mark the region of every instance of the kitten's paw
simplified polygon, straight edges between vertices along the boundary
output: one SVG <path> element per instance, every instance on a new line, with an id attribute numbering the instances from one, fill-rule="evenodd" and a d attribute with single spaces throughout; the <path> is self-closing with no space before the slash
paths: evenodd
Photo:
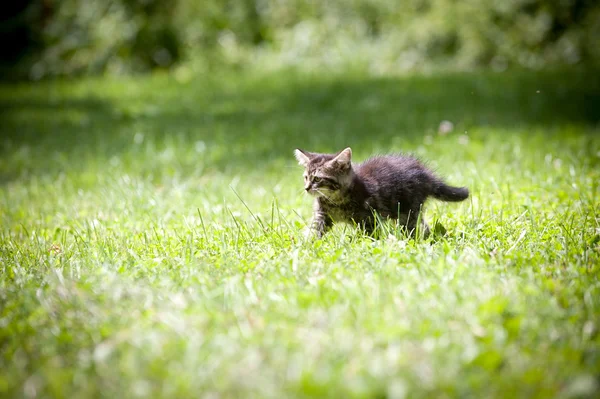
<path id="1" fill-rule="evenodd" d="M 303 236 L 305 240 L 311 239 L 311 238 L 313 235 L 314 234 L 312 229 L 308 228 L 305 228 L 303 231 Z"/>
<path id="2" fill-rule="evenodd" d="M 323 235 L 323 233 L 318 230 L 313 228 L 308 227 L 304 229 L 303 235 L 306 240 L 320 239 Z"/>

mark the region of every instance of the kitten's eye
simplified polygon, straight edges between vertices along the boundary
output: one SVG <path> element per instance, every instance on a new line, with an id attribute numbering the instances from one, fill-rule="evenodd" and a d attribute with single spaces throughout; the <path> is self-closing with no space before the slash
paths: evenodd
<path id="1" fill-rule="evenodd" d="M 315 177 L 317 176 L 313 177 L 313 182 L 316 183 L 320 182 L 322 179 L 319 177 Z"/>

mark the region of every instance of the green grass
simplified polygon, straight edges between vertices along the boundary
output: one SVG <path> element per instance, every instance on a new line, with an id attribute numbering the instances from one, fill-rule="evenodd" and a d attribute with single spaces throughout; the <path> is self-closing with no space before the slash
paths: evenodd
<path id="1" fill-rule="evenodd" d="M 374 79 L 360 74 L 320 76 L 281 73 L 265 76 L 224 74 L 188 80 L 165 76 L 0 86 L 0 397 L 312 397 L 594 397 L 600 390 L 600 124 L 600 73 L 568 70 L 560 73 L 485 73 Z M 350 145 L 357 161 L 377 152 L 407 151 L 428 160 L 452 184 L 469 186 L 473 196 L 462 204 L 427 203 L 427 220 L 443 225 L 448 234 L 428 240 L 412 241 L 391 230 L 378 241 L 362 236 L 351 226 L 338 226 L 321 241 L 304 242 L 301 231 L 310 218 L 311 200 L 302 193 L 302 175 L 291 153 L 296 146 L 315 151 L 334 151 Z M 446 119 L 456 123 L 454 132 L 439 136 L 438 123 Z"/>

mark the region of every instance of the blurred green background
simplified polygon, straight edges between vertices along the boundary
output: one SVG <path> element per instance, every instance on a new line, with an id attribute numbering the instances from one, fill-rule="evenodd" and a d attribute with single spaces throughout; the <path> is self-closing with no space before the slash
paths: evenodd
<path id="1" fill-rule="evenodd" d="M 501 70 L 514 66 L 537 69 L 552 65 L 597 64 L 600 59 L 600 2 L 591 0 L 264 0 L 31 0 L 5 3 L 0 32 L 6 43 L 1 68 L 4 79 L 39 79 L 52 76 L 73 76 L 85 74 L 125 74 L 175 68 L 181 73 L 211 70 L 226 65 L 237 68 L 267 70 L 300 66 L 304 69 L 358 68 L 377 74 L 440 69 L 467 70 L 484 67 Z"/>

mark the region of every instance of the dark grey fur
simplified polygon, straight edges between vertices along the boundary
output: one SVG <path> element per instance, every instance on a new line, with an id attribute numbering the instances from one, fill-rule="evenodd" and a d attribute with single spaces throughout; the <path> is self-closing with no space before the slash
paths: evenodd
<path id="1" fill-rule="evenodd" d="M 315 197 L 313 221 L 311 229 L 319 238 L 326 233 L 335 222 L 358 223 L 369 235 L 373 232 L 375 225 L 374 211 L 382 217 L 398 220 L 412 236 L 416 230 L 417 220 L 421 220 L 421 229 L 425 235 L 429 234 L 429 227 L 420 215 L 423 205 L 429 196 L 444 201 L 459 202 L 469 197 L 468 188 L 449 186 L 418 160 L 410 156 L 394 155 L 378 156 L 371 158 L 360 164 L 352 164 L 351 159 L 351 149 L 347 148 L 336 154 L 324 154 L 307 152 L 299 149 L 294 152 L 299 164 L 305 167 L 305 190 Z"/>

